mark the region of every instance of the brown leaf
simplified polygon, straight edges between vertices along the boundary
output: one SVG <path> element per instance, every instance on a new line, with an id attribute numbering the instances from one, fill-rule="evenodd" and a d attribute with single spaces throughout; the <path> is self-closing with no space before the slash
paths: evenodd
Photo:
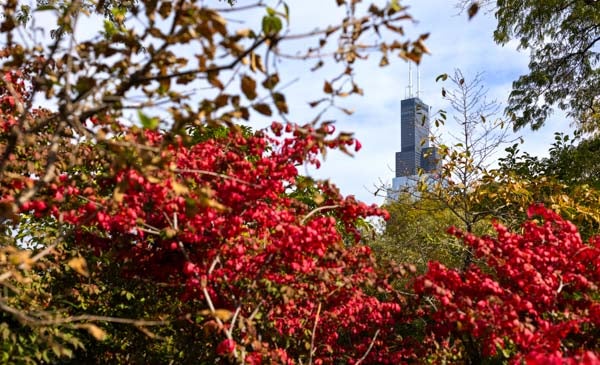
<path id="1" fill-rule="evenodd" d="M 220 108 L 226 105 L 229 99 L 229 95 L 227 94 L 221 94 L 215 98 L 214 103 L 216 108 Z"/>
<path id="2" fill-rule="evenodd" d="M 264 88 L 271 90 L 279 83 L 279 77 L 277 73 L 276 73 L 269 76 L 264 80 L 262 84 Z"/>
<path id="3" fill-rule="evenodd" d="M 16 205 L 14 203 L 10 202 L 1 202 L 0 205 L 0 218 L 6 218 L 12 220 L 13 222 L 17 222 L 19 220 L 18 209 Z"/>
<path id="4" fill-rule="evenodd" d="M 382 67 L 389 65 L 389 61 L 387 57 L 385 56 L 383 56 L 380 61 L 379 66 Z"/>
<path id="5" fill-rule="evenodd" d="M 241 87 L 242 91 L 246 97 L 250 100 L 254 100 L 257 96 L 256 87 L 256 81 L 252 78 L 246 75 L 244 75 L 241 79 Z"/>
<path id="6" fill-rule="evenodd" d="M 327 81 L 324 82 L 323 91 L 328 94 L 332 94 L 333 93 L 333 89 L 331 84 Z"/>
<path id="7" fill-rule="evenodd" d="M 224 88 L 224 86 L 222 83 L 218 78 L 218 73 L 214 72 L 208 72 L 207 76 L 208 80 L 208 81 L 211 85 L 220 89 L 221 90 L 225 89 Z"/>
<path id="8" fill-rule="evenodd" d="M 258 104 L 254 104 L 252 107 L 261 114 L 265 115 L 266 116 L 271 116 L 272 114 L 271 108 L 270 108 L 268 104 L 262 103 L 256 103 Z"/>
<path id="9" fill-rule="evenodd" d="M 249 115 L 250 117 L 249 111 L 247 107 L 242 107 L 239 109 L 240 115 L 241 113 L 241 118 L 247 121 L 249 120 Z"/>
<path id="10" fill-rule="evenodd" d="M 262 58 L 258 55 L 253 52 L 250 55 L 250 68 L 253 72 L 260 71 L 264 73 L 266 70 L 263 63 L 262 62 Z"/>
<path id="11" fill-rule="evenodd" d="M 286 100 L 284 95 L 280 93 L 274 93 L 273 96 L 274 101 L 276 106 L 280 113 L 285 114 L 287 114 L 289 111 Z"/>
<path id="12" fill-rule="evenodd" d="M 471 19 L 476 15 L 479 10 L 480 7 L 478 2 L 476 1 L 469 6 L 469 7 L 467 11 L 469 19 Z"/>

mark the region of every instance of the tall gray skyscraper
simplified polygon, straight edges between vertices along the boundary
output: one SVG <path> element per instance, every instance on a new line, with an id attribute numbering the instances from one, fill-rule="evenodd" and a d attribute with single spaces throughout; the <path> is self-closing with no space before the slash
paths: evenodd
<path id="1" fill-rule="evenodd" d="M 396 153 L 396 177 L 417 175 L 419 167 L 425 170 L 426 165 L 424 155 L 429 149 L 429 106 L 418 98 L 414 97 L 401 101 L 401 151 Z"/>
<path id="2" fill-rule="evenodd" d="M 418 98 L 402 99 L 400 121 L 401 143 L 401 148 L 400 152 L 396 152 L 396 177 L 409 176 L 417 175 L 421 169 L 425 172 L 431 172 L 437 168 L 436 159 L 437 161 L 436 150 L 434 147 L 429 147 L 429 106 Z"/>
<path id="3" fill-rule="evenodd" d="M 393 179 L 392 192 L 398 192 L 402 187 L 414 186 L 418 180 L 418 176 L 421 172 L 427 174 L 437 170 L 439 159 L 436 148 L 429 146 L 430 125 L 429 120 L 429 107 L 419 97 L 411 97 L 401 101 L 401 152 L 396 152 L 395 167 L 395 178 Z"/>

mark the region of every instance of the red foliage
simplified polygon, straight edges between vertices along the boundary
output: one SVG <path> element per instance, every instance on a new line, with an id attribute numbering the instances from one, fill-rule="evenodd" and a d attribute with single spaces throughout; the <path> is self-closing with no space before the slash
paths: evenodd
<path id="1" fill-rule="evenodd" d="M 436 262 L 430 263 L 428 272 L 415 282 L 415 290 L 422 297 L 433 297 L 436 304 L 425 306 L 425 315 L 430 317 L 431 323 L 429 330 L 437 341 L 448 339 L 462 344 L 471 360 L 494 356 L 509 357 L 514 364 L 525 360 L 529 363 L 598 363 L 597 352 L 599 347 L 600 321 L 600 296 L 597 288 L 600 282 L 600 239 L 596 238 L 588 244 L 583 243 L 575 226 L 542 206 L 531 206 L 528 212 L 530 218 L 540 217 L 541 221 L 533 219 L 524 224 L 522 234 L 512 233 L 500 224 L 495 224 L 497 238 L 479 237 L 454 230 L 450 232 L 463 240 L 485 264 L 483 269 L 473 265 L 462 273 L 447 268 Z"/>
<path id="2" fill-rule="evenodd" d="M 32 200 L 21 207 L 25 211 L 33 210 L 38 215 L 49 214 L 78 228 L 74 239 L 76 244 L 95 247 L 98 252 L 110 250 L 124 263 L 125 274 L 165 281 L 185 283 L 183 299 L 210 302 L 216 307 L 234 312 L 238 307 L 247 319 L 255 309 L 262 313 L 264 330 L 277 331 L 278 335 L 260 346 L 265 356 L 276 359 L 308 357 L 310 342 L 314 343 L 314 359 L 328 364 L 342 358 L 352 362 L 364 355 L 379 329 L 370 357 L 377 362 L 397 363 L 401 355 L 391 356 L 392 348 L 384 339 L 391 339 L 401 306 L 390 296 L 391 288 L 379 277 L 369 248 L 358 243 L 360 236 L 355 221 L 368 216 L 386 216 L 387 212 L 357 201 L 352 196 L 343 198 L 333 185 L 318 183 L 319 204 L 307 205 L 289 194 L 296 189 L 297 165 L 306 162 L 318 165 L 318 153 L 325 147 L 361 146 L 353 138 L 329 138 L 332 128 L 285 126 L 291 134 L 283 135 L 284 127 L 274 122 L 272 129 L 279 139 L 268 137 L 262 131 L 251 137 L 232 132 L 227 138 L 213 139 L 188 146 L 178 140 L 163 151 L 160 169 L 127 168 L 112 172 L 96 179 L 93 186 L 82 182 L 77 176 L 63 175 L 60 183 L 52 184 L 45 191 L 46 200 Z M 233 340 L 224 338 L 228 323 L 222 329 L 222 340 L 215 350 L 218 355 L 225 355 L 234 351 L 236 342 L 244 347 L 256 340 L 243 331 Z M 151 147 L 163 144 L 163 137 L 157 132 L 145 131 L 136 137 L 137 142 Z M 374 292 L 379 289 L 379 299 L 366 291 Z M 255 361 L 263 356 L 252 355 L 249 360 Z M 311 336 L 316 321 L 315 340 Z M 286 351 L 270 350 L 282 346 Z"/>

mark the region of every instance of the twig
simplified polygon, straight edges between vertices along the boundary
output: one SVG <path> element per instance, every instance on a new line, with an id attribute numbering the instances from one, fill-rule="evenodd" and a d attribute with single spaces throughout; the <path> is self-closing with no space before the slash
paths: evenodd
<path id="1" fill-rule="evenodd" d="M 312 365 L 313 357 L 315 351 L 314 346 L 316 331 L 319 319 L 321 308 L 321 304 L 319 301 L 319 303 L 312 332 L 311 337 L 311 341 L 309 359 L 309 365 Z"/>
<path id="2" fill-rule="evenodd" d="M 241 310 L 241 305 L 237 307 L 235 312 L 233 316 L 231 321 L 231 325 L 228 331 L 229 332 L 229 336 L 232 336 L 232 333 L 235 327 L 235 323 L 239 314 Z"/>
<path id="3" fill-rule="evenodd" d="M 5 301 L 0 299 L 0 309 L 13 315 L 20 320 L 34 326 L 41 326 L 56 325 L 83 322 L 106 322 L 127 324 L 131 324 L 137 326 L 161 326 L 170 323 L 170 321 L 154 321 L 140 320 L 124 318 L 92 315 L 86 315 L 72 316 L 63 318 L 49 319 L 44 320 L 32 317 L 22 312 L 21 311 L 6 304 Z"/>
<path id="4" fill-rule="evenodd" d="M 330 209 L 334 209 L 339 207 L 339 205 L 326 205 L 328 206 L 323 206 L 316 208 L 310 212 L 302 219 L 301 224 L 304 224 L 308 218 L 309 218 L 316 213 L 320 211 Z"/>
<path id="5" fill-rule="evenodd" d="M 228 175 L 214 172 L 206 170 L 196 169 L 176 169 L 173 171 L 180 173 L 195 173 L 217 177 L 234 181 L 254 187 L 258 187 L 260 186 Z"/>
<path id="6" fill-rule="evenodd" d="M 356 365 L 358 365 L 364 361 L 372 349 L 372 348 L 374 345 L 376 339 L 380 331 L 379 328 L 375 333 L 375 334 L 368 348 L 365 353 L 355 364 Z"/>

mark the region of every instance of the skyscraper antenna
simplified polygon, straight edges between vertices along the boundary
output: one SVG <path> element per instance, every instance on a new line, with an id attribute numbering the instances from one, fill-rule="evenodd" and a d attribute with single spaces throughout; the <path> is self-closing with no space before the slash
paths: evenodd
<path id="1" fill-rule="evenodd" d="M 416 95 L 418 99 L 420 95 L 420 74 L 419 65 L 417 65 L 417 78 Z"/>
<path id="2" fill-rule="evenodd" d="M 408 91 L 408 97 L 411 98 L 413 97 L 412 88 L 412 65 L 410 61 L 409 62 L 409 74 Z"/>

